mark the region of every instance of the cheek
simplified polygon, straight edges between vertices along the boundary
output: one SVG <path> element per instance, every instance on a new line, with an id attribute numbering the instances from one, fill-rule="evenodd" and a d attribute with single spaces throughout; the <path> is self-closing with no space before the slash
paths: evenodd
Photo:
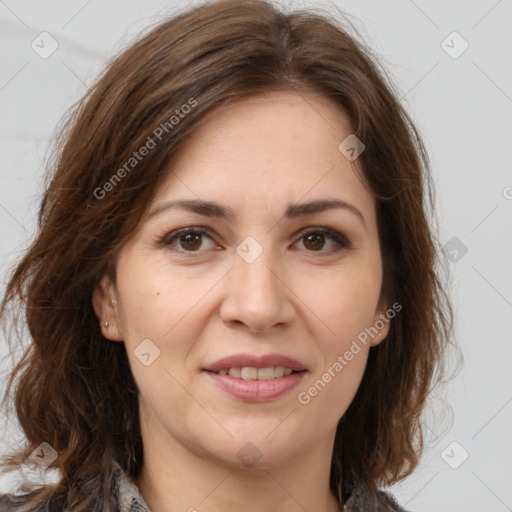
<path id="1" fill-rule="evenodd" d="M 139 255 L 120 259 L 117 266 L 119 295 L 122 299 L 122 307 L 120 311 L 120 317 L 131 339 L 134 335 L 146 337 L 153 336 L 159 339 L 166 338 L 185 316 L 204 295 L 206 283 L 202 280 L 195 279 L 182 274 L 179 268 L 169 266 L 155 259 L 146 261 L 143 255 Z"/>
<path id="2" fill-rule="evenodd" d="M 302 297 L 308 297 L 304 300 L 318 317 L 326 335 L 321 337 L 327 344 L 329 352 L 346 350 L 352 340 L 367 328 L 373 325 L 380 295 L 381 273 L 374 267 L 366 266 L 362 268 L 347 268 L 337 274 L 334 278 L 323 280 L 321 292 L 317 289 L 313 293 L 304 291 Z"/>
<path id="3" fill-rule="evenodd" d="M 302 290 L 304 301 L 317 317 L 315 338 L 321 358 L 311 377 L 299 390 L 298 403 L 311 412 L 321 414 L 327 424 L 336 422 L 345 412 L 356 394 L 365 370 L 370 347 L 368 329 L 373 325 L 380 294 L 381 274 L 378 268 L 371 265 L 352 267 L 345 266 L 336 273 L 336 278 L 322 280 L 322 294 L 317 291 L 307 294 Z"/>
<path id="4" fill-rule="evenodd" d="M 321 356 L 320 362 L 311 376 L 300 389 L 297 398 L 298 404 L 310 413 L 304 417 L 313 424 L 312 416 L 321 415 L 326 425 L 333 425 L 343 416 L 357 392 L 365 370 L 370 347 L 367 330 L 373 324 L 376 305 L 378 301 L 378 293 L 374 293 L 370 287 L 358 286 L 348 289 L 345 285 L 342 289 L 333 287 L 322 294 L 322 304 L 317 304 L 318 310 L 324 312 L 323 320 L 329 328 L 321 327 L 323 335 L 316 335 L 317 346 Z"/>
<path id="5" fill-rule="evenodd" d="M 162 394 L 162 382 L 167 392 L 172 388 L 173 396 L 180 396 L 180 389 L 173 377 L 182 382 L 187 369 L 184 363 L 194 343 L 199 337 L 203 327 L 197 313 L 202 310 L 205 292 L 212 287 L 208 280 L 187 277 L 174 267 L 173 272 L 164 264 L 155 260 L 149 264 L 140 256 L 129 255 L 119 259 L 117 266 L 117 286 L 119 297 L 119 318 L 124 334 L 124 341 L 134 377 L 142 390 L 158 390 L 157 395 Z"/>
<path id="6" fill-rule="evenodd" d="M 338 354 L 330 360 L 328 364 L 302 387 L 298 394 L 297 399 L 300 408 L 307 413 L 304 417 L 307 422 L 316 423 L 314 417 L 321 416 L 325 424 L 323 428 L 336 424 L 345 413 L 357 392 L 365 370 L 369 349 L 363 346 L 353 351 L 349 349 Z"/>

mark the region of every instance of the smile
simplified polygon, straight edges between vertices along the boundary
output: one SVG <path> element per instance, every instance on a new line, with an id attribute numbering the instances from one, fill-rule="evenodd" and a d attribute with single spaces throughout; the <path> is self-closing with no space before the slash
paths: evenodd
<path id="1" fill-rule="evenodd" d="M 203 370 L 203 373 L 210 377 L 214 384 L 223 392 L 232 397 L 248 402 L 263 402 L 276 399 L 288 393 L 297 386 L 307 372 L 305 370 L 301 371 L 294 371 L 290 368 L 278 367 L 259 368 L 249 367 L 245 367 L 239 368 L 235 367 L 229 369 L 219 370 L 219 372 L 209 371 Z M 262 378 L 259 377 L 259 371 L 262 371 Z"/>
<path id="2" fill-rule="evenodd" d="M 279 366 L 277 367 L 266 367 L 262 368 L 250 367 L 234 367 L 220 370 L 216 373 L 219 375 L 228 375 L 234 378 L 246 380 L 270 380 L 287 376 L 295 371 L 290 368 Z"/>

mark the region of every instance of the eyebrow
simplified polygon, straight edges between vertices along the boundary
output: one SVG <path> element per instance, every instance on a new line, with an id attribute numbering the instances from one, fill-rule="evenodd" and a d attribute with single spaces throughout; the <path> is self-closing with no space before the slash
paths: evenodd
<path id="1" fill-rule="evenodd" d="M 148 214 L 148 217 L 154 217 L 169 209 L 181 209 L 205 216 L 220 218 L 229 221 L 235 221 L 236 215 L 232 209 L 214 202 L 194 199 L 181 199 L 168 201 L 159 205 Z M 285 209 L 284 217 L 288 219 L 294 219 L 305 216 L 323 212 L 334 209 L 344 209 L 354 214 L 362 223 L 365 229 L 367 229 L 366 220 L 361 211 L 351 204 L 341 199 L 320 199 L 304 203 L 290 204 Z"/>

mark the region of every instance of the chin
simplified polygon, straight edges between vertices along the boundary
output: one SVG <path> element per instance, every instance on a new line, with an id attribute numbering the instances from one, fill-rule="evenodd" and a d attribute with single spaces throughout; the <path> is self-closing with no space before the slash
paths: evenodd
<path id="1" fill-rule="evenodd" d="M 216 440 L 210 439 L 202 444 L 209 457 L 218 463 L 228 466 L 233 469 L 240 469 L 244 468 L 251 469 L 269 469 L 281 467 L 298 455 L 304 442 L 301 435 L 294 436 L 288 431 L 279 431 L 279 419 L 275 419 L 271 422 L 253 423 L 251 427 L 244 425 L 239 425 L 239 434 L 228 428 L 232 436 L 226 441 L 226 436 Z"/>

